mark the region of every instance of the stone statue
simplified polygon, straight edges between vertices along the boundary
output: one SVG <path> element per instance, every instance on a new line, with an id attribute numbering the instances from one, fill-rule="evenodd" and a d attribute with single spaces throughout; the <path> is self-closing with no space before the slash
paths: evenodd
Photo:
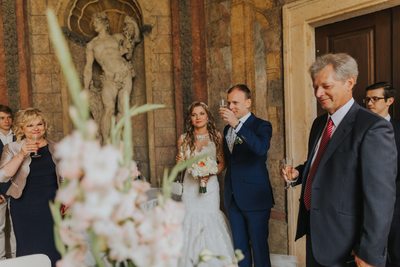
<path id="1" fill-rule="evenodd" d="M 84 68 L 84 88 L 88 90 L 93 88 L 93 64 L 95 60 L 102 68 L 101 81 L 101 99 L 103 107 L 100 124 L 100 133 L 104 142 L 109 135 L 112 115 L 117 115 L 117 120 L 121 117 L 123 108 L 123 99 L 125 94 L 130 97 L 133 84 L 133 79 L 136 75 L 134 70 L 132 61 L 134 49 L 136 45 L 140 40 L 140 32 L 137 22 L 132 18 L 126 15 L 124 22 L 123 32 L 111 35 L 109 31 L 109 21 L 105 12 L 94 13 L 92 22 L 97 35 L 86 45 L 86 64 Z"/>

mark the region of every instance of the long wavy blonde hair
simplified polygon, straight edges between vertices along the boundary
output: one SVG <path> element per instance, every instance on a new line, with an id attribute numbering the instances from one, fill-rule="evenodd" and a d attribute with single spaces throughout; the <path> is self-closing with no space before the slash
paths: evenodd
<path id="1" fill-rule="evenodd" d="M 189 106 L 187 114 L 185 120 L 185 128 L 186 134 L 183 141 L 184 146 L 188 145 L 192 154 L 195 150 L 195 140 L 194 127 L 191 120 L 191 116 L 193 111 L 195 107 L 202 107 L 206 112 L 208 117 L 207 128 L 209 134 L 210 140 L 214 142 L 218 149 L 221 145 L 221 137 L 216 127 L 215 121 L 213 116 L 208 106 L 203 102 L 195 101 Z"/>
<path id="2" fill-rule="evenodd" d="M 16 113 L 15 118 L 13 125 L 13 131 L 18 141 L 24 139 L 25 137 L 24 131 L 23 128 L 34 120 L 38 118 L 42 120 L 44 124 L 45 133 L 44 134 L 44 138 L 48 137 L 47 136 L 48 128 L 48 123 L 45 117 L 39 109 L 35 108 L 26 108 L 28 109 L 20 110 Z"/>

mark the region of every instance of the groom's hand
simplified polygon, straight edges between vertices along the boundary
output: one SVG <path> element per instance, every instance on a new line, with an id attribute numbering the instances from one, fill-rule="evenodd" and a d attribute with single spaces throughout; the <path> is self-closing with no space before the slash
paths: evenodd
<path id="1" fill-rule="evenodd" d="M 219 111 L 219 113 L 222 119 L 228 124 L 232 127 L 234 128 L 239 124 L 239 120 L 237 119 L 235 115 L 230 109 L 226 108 L 220 108 Z"/>

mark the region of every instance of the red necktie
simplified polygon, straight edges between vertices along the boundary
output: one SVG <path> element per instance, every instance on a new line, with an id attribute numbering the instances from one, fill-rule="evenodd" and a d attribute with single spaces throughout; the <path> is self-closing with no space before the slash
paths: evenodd
<path id="1" fill-rule="evenodd" d="M 311 166 L 306 182 L 306 185 L 304 195 L 304 203 L 307 210 L 310 210 L 311 202 L 311 192 L 312 182 L 320 161 L 325 151 L 331 137 L 334 124 L 331 118 L 329 118 L 328 122 L 324 131 L 322 135 L 319 147 L 316 155 L 314 161 Z"/>

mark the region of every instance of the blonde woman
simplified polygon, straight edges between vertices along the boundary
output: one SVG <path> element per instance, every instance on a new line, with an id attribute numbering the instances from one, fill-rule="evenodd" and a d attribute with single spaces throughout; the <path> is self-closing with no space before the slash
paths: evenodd
<path id="1" fill-rule="evenodd" d="M 56 162 L 53 158 L 54 144 L 47 137 L 48 123 L 40 110 L 31 108 L 17 112 L 13 129 L 18 141 L 7 144 L 4 148 L 0 163 L 0 182 L 11 180 L 11 185 L 7 192 L 10 197 L 10 207 L 12 220 L 17 243 L 17 256 L 21 256 L 39 253 L 47 254 L 52 262 L 52 266 L 55 266 L 56 261 L 61 258 L 55 247 L 53 232 L 53 221 L 49 207 L 49 202 L 53 200 L 59 185 L 60 180 L 56 170 Z"/>

